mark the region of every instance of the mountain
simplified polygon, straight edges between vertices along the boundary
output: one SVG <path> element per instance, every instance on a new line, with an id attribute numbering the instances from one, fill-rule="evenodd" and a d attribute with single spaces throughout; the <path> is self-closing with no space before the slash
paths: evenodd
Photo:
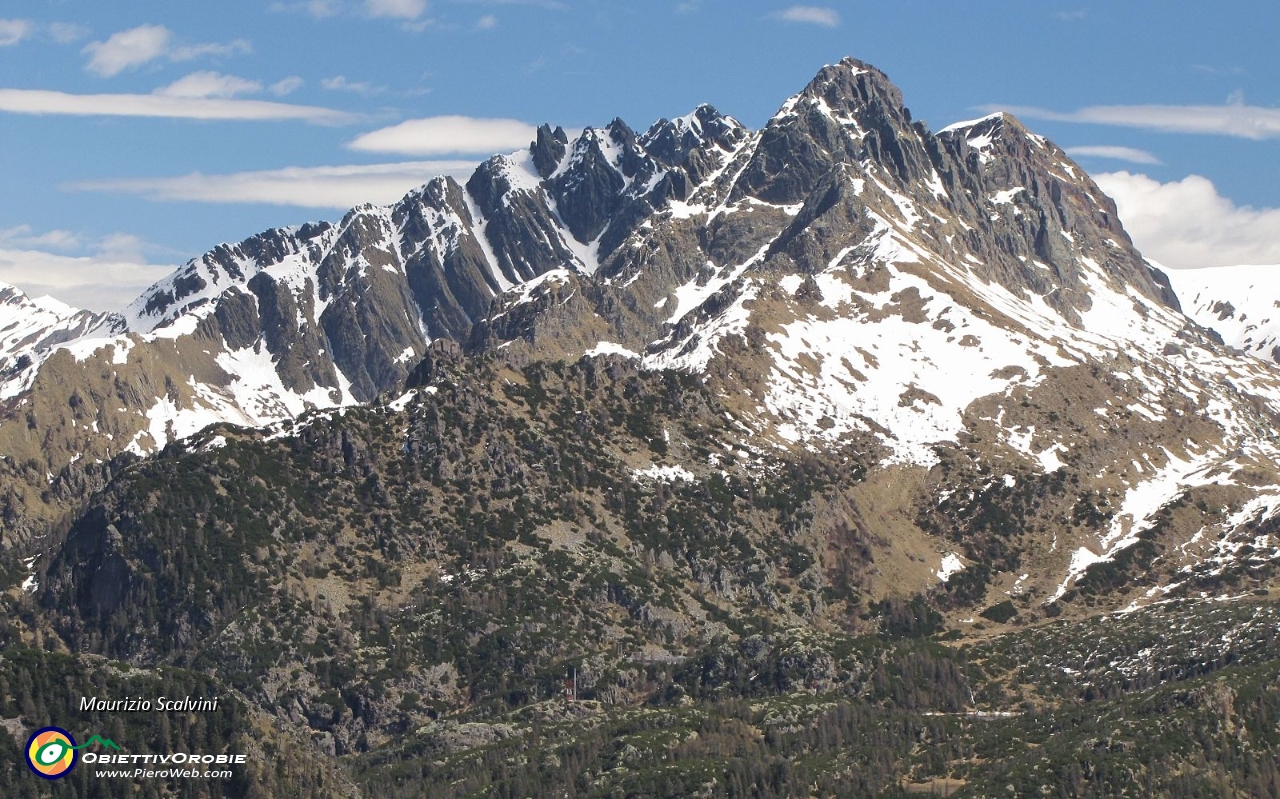
<path id="1" fill-rule="evenodd" d="M 345 778 L 311 792 L 467 795 L 520 784 L 524 793 L 723 794 L 789 795 L 819 783 L 834 793 L 994 786 L 1011 768 L 1023 793 L 1110 776 L 1103 794 L 1225 785 L 1242 796 L 1276 782 L 1263 764 L 1280 700 L 1271 684 L 1278 538 L 1280 369 L 1209 328 L 1202 299 L 1146 261 L 1123 230 L 1114 204 L 1061 149 L 1004 113 L 930 132 L 879 69 L 849 58 L 826 68 L 754 132 L 708 106 L 637 133 L 620 120 L 573 137 L 544 125 L 526 150 L 486 160 L 464 184 L 440 177 L 388 207 L 359 206 L 338 222 L 269 231 L 193 260 L 114 316 L 24 310 L 26 364 L 7 379 L 0 428 L 8 646 L 101 656 L 148 674 L 172 668 L 213 676 L 255 716 L 341 761 Z M 1080 774 L 1054 748 L 1052 777 L 998 746 L 1053 730 L 1088 736 L 1141 707 Z M 1209 715 L 1244 732 L 1230 751 L 1148 734 L 1171 702 L 1190 726 Z M 869 727 L 914 730 L 864 751 L 831 743 Z M 594 705 L 553 702 L 571 672 Z M 934 762 L 919 758 L 920 735 L 947 742 Z M 1151 626 L 1178 630 L 1179 648 L 1150 640 Z M 1212 682 L 1224 674 L 1248 688 L 1228 697 Z M 1082 635 L 1099 641 L 1095 654 L 1063 648 Z M 1176 762 L 1206 764 L 1175 786 Z M 988 737 L 964 718 L 1003 719 Z M 314 767 L 278 754 L 278 772 Z"/>
<path id="2" fill-rule="evenodd" d="M 35 495 L 77 458 L 103 463 L 122 451 L 147 454 L 219 420 L 255 427 L 296 416 L 306 410 L 366 402 L 385 392 L 398 392 L 430 340 L 467 340 L 498 294 L 552 272 L 552 282 L 568 267 L 587 275 L 659 206 L 702 179 L 744 135 L 739 124 L 704 106 L 685 118 L 658 123 L 642 138 L 617 120 L 606 129 L 585 131 L 570 146 L 563 130 L 542 129 L 529 151 L 490 159 L 462 187 L 451 178 L 436 179 L 391 207 L 360 206 L 335 225 L 325 223 L 265 232 L 237 244 L 219 246 L 149 289 L 123 312 L 86 321 L 72 332 L 29 342 L 21 338 L 5 350 L 7 369 L 0 390 L 13 399 L 1 410 L 0 445 L 15 461 L 32 464 L 25 478 L 9 482 L 10 523 L 42 504 Z M 46 324 L 39 315 L 24 325 Z"/>
<path id="3" fill-rule="evenodd" d="M 6 399 L 21 393 L 29 387 L 37 360 L 61 345 L 80 339 L 93 332 L 110 327 L 107 315 L 74 309 L 49 296 L 32 299 L 16 287 L 0 282 L 0 352 L 1 398 Z"/>
<path id="4" fill-rule="evenodd" d="M 1219 333 L 1226 344 L 1258 357 L 1280 363 L 1280 319 L 1276 276 L 1280 274 L 1275 266 L 1235 266 L 1176 270 L 1169 273 L 1177 294 L 1185 300 L 1187 315 L 1205 327 Z"/>
<path id="5" fill-rule="evenodd" d="M 872 66 L 850 59 L 824 69 L 757 132 L 706 106 L 637 135 L 619 119 L 574 138 L 544 125 L 527 150 L 486 160 L 463 185 L 440 177 L 390 207 L 357 207 L 337 223 L 269 231 L 195 259 L 75 341 L 33 348 L 28 405 L 11 404 L 0 442 L 37 477 L 24 493 L 11 490 L 10 507 L 38 506 L 33 495 L 78 457 L 104 463 L 123 450 L 143 455 L 220 420 L 256 428 L 306 412 L 399 394 L 429 342 L 444 340 L 518 364 L 604 352 L 635 355 L 645 368 L 699 371 L 737 401 L 733 412 L 753 448 L 834 446 L 866 433 L 887 449 L 883 463 L 930 468 L 973 437 L 990 443 L 1009 463 L 1047 472 L 1071 452 L 1099 479 L 1114 455 L 1108 431 L 1136 414 L 1155 425 L 1169 416 L 1186 420 L 1143 437 L 1105 491 L 1119 510 L 1128 495 L 1150 497 L 1103 533 L 1086 532 L 1054 551 L 1055 593 L 1132 538 L 1129 531 L 1208 467 L 1265 468 L 1271 440 L 1254 436 L 1275 408 L 1275 375 L 1250 359 L 1233 358 L 1182 313 L 1165 275 L 1146 263 L 1123 231 L 1113 204 L 1061 150 L 1004 113 L 932 132 L 912 118 L 895 86 Z M 1048 417 L 1068 396 L 1096 404 L 1066 429 Z M 1216 410 L 1219 419 L 1192 421 L 1196 408 Z M 1226 456 L 1258 449 L 1246 462 Z"/>

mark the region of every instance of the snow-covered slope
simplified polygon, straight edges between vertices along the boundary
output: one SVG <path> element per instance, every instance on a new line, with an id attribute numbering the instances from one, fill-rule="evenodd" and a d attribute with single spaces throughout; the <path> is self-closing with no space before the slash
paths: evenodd
<path id="1" fill-rule="evenodd" d="M 1280 265 L 1241 265 L 1237 266 L 1174 270 L 1168 272 L 1171 282 L 1181 301 L 1186 314 L 1202 325 L 1217 332 L 1227 344 L 1264 359 L 1280 362 Z"/>
<path id="2" fill-rule="evenodd" d="M 66 342 L 75 340 L 96 331 L 107 331 L 111 328 L 107 315 L 75 309 L 49 296 L 31 298 L 14 286 L 0 282 L 0 400 L 13 397 L 30 387 L 38 364 L 50 350 Z"/>

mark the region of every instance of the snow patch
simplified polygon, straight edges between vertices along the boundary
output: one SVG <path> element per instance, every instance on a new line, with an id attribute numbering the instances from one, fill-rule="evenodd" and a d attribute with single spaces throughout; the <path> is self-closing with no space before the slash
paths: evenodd
<path id="1" fill-rule="evenodd" d="M 642 478 L 665 482 L 692 482 L 696 479 L 693 473 L 679 465 L 667 466 L 654 465 L 646 469 L 633 471 L 633 476 L 638 479 Z"/>
<path id="2" fill-rule="evenodd" d="M 942 558 L 940 568 L 935 573 L 938 579 L 943 582 L 949 581 L 950 577 L 957 573 L 965 568 L 963 563 L 957 554 L 953 553 L 949 553 Z"/>
<path id="3" fill-rule="evenodd" d="M 641 355 L 618 344 L 612 342 L 602 341 L 584 353 L 584 357 L 590 357 L 606 355 L 620 355 L 628 358 L 637 359 L 641 359 Z"/>

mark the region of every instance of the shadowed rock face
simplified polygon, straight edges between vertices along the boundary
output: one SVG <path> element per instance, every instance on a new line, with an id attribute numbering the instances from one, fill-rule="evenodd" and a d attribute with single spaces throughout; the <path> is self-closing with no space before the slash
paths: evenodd
<path id="1" fill-rule="evenodd" d="M 537 129 L 537 137 L 531 146 L 531 154 L 539 176 L 545 179 L 551 176 L 564 156 L 568 140 L 567 135 L 562 127 L 557 126 L 553 131 L 548 124 L 544 124 Z"/>
<path id="2" fill-rule="evenodd" d="M 820 181 L 839 164 L 859 164 L 869 160 L 885 168 L 900 186 L 926 182 L 932 168 L 924 148 L 922 134 L 911 126 L 911 115 L 902 103 L 901 93 L 881 72 L 861 62 L 850 59 L 825 69 L 765 127 L 751 161 L 734 188 L 736 194 L 781 204 L 802 203 Z"/>

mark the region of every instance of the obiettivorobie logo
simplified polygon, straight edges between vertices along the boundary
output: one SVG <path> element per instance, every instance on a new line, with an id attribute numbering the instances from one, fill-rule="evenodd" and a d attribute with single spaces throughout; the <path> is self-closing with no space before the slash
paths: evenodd
<path id="1" fill-rule="evenodd" d="M 95 735 L 83 744 L 77 745 L 70 733 L 58 727 L 44 727 L 33 733 L 27 744 L 25 757 L 29 768 L 39 777 L 49 780 L 56 780 L 68 774 L 76 764 L 78 751 L 86 748 L 95 743 L 100 743 L 109 749 L 119 750 L 121 748 L 111 740 Z"/>

